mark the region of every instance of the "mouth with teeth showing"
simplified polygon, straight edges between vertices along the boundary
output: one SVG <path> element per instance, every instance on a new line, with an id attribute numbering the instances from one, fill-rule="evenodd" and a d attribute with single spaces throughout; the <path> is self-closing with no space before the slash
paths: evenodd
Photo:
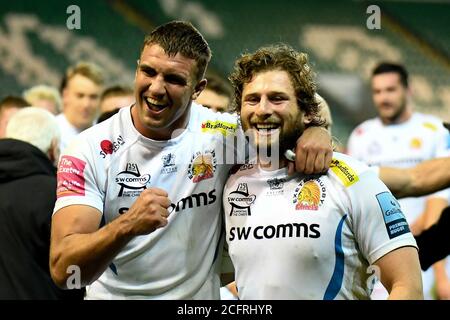
<path id="1" fill-rule="evenodd" d="M 254 123 L 253 126 L 253 128 L 257 130 L 258 135 L 265 136 L 271 136 L 279 133 L 281 125 L 282 124 L 276 123 Z"/>
<path id="2" fill-rule="evenodd" d="M 149 97 L 144 97 L 144 100 L 148 108 L 152 111 L 157 113 L 162 112 L 167 106 L 168 108 L 168 104 L 164 103 L 164 104 L 157 100 L 153 99 Z"/>

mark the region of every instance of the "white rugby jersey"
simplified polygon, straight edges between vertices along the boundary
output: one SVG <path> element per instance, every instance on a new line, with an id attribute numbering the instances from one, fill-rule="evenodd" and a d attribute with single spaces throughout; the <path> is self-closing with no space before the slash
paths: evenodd
<path id="1" fill-rule="evenodd" d="M 58 124 L 60 131 L 61 135 L 60 142 L 60 150 L 62 153 L 65 149 L 70 143 L 82 130 L 77 129 L 77 128 L 70 123 L 65 116 L 64 113 L 61 113 L 56 116 L 56 120 Z"/>
<path id="2" fill-rule="evenodd" d="M 234 265 L 236 282 L 240 299 L 368 299 L 370 294 L 371 275 L 374 270 L 368 267 L 384 255 L 397 248 L 405 246 L 417 246 L 397 201 L 374 173 L 361 163 L 343 154 L 335 153 L 330 169 L 326 175 L 307 176 L 299 175 L 288 177 L 286 168 L 273 171 L 264 171 L 257 166 L 246 165 L 230 177 L 224 189 L 223 199 L 228 250 Z"/>
<path id="3" fill-rule="evenodd" d="M 62 156 L 58 170 L 58 198 L 53 212 L 70 205 L 86 205 L 94 207 L 103 213 L 102 223 L 107 224 L 128 210 L 143 190 L 150 187 L 158 187 L 167 191 L 172 202 L 168 225 L 148 235 L 139 236 L 130 241 L 113 260 L 110 266 L 87 290 L 87 299 L 219 299 L 219 280 L 216 268 L 221 254 L 221 204 L 222 191 L 230 166 L 221 160 L 225 134 L 233 136 L 237 128 L 237 117 L 232 115 L 216 113 L 193 103 L 187 128 L 180 136 L 167 141 L 155 141 L 142 136 L 133 125 L 129 107 L 121 109 L 117 115 L 83 132 Z"/>
<path id="4" fill-rule="evenodd" d="M 448 141 L 448 131 L 442 126 L 442 121 L 433 116 L 415 112 L 408 121 L 400 124 L 390 125 L 384 125 L 379 118 L 374 118 L 366 121 L 359 125 L 352 133 L 349 139 L 348 146 L 348 154 L 353 157 L 364 162 L 370 166 L 386 166 L 404 168 L 412 167 L 425 160 L 447 155 Z M 403 211 L 409 223 L 413 223 L 424 210 L 425 202 L 426 197 L 417 197 L 415 198 L 406 198 L 399 201 Z M 434 196 L 438 196 L 444 198 L 448 198 L 448 190 L 444 192 L 435 193 Z"/>

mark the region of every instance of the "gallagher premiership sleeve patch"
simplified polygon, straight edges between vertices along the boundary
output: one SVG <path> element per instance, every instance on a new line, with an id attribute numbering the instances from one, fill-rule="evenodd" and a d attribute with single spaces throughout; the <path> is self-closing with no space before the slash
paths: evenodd
<path id="1" fill-rule="evenodd" d="M 393 195 L 389 192 L 385 191 L 376 195 L 377 200 L 381 209 L 389 238 L 392 239 L 403 234 L 410 232 L 409 227 L 404 215 L 401 210 L 400 205 Z"/>

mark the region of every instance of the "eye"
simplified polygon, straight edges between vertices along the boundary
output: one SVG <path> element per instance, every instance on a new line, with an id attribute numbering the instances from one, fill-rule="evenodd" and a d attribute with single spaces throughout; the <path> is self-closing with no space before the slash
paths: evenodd
<path id="1" fill-rule="evenodd" d="M 187 81 L 183 78 L 177 75 L 167 75 L 165 78 L 166 81 L 172 84 L 179 85 L 186 85 Z"/>
<path id="2" fill-rule="evenodd" d="M 250 96 L 246 97 L 244 101 L 245 101 L 246 104 L 251 105 L 255 105 L 259 102 L 259 98 L 255 96 Z"/>
<path id="3" fill-rule="evenodd" d="M 144 74 L 150 77 L 152 77 L 156 75 L 156 70 L 152 69 L 154 68 L 146 67 L 142 67 L 141 69 Z"/>
<path id="4" fill-rule="evenodd" d="M 283 102 L 289 99 L 289 98 L 283 95 L 276 94 L 276 95 L 271 96 L 270 99 L 272 102 L 277 103 Z"/>

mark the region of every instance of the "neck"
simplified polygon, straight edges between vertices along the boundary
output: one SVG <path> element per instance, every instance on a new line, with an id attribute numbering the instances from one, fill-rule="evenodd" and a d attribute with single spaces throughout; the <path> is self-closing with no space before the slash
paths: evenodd
<path id="1" fill-rule="evenodd" d="M 74 119 L 69 115 L 65 113 L 64 112 L 64 116 L 68 123 L 72 126 L 77 130 L 80 132 L 92 126 L 92 124 L 91 124 L 84 126 L 80 126 L 76 125 Z"/>
<path id="2" fill-rule="evenodd" d="M 394 118 L 387 118 L 381 119 L 384 125 L 396 124 L 400 124 L 408 121 L 411 117 L 413 112 L 412 113 L 412 108 L 408 106 L 406 106 L 405 110 Z"/>
<path id="3" fill-rule="evenodd" d="M 272 161 L 272 159 L 263 159 L 258 156 L 257 160 L 257 164 L 263 169 L 267 171 L 271 171 L 287 167 L 288 163 L 288 162 L 284 157 L 276 159 L 277 160 Z"/>

